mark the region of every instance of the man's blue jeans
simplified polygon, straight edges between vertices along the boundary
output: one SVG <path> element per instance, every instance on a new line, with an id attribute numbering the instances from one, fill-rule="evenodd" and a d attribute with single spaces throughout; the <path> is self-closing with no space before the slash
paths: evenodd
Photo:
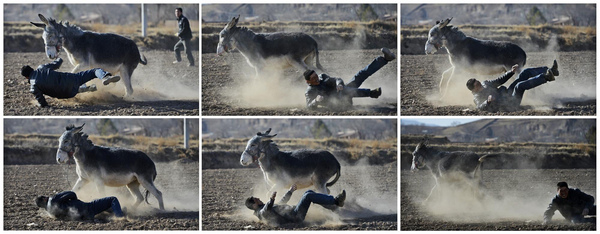
<path id="1" fill-rule="evenodd" d="M 109 73 L 100 68 L 95 68 L 90 70 L 82 71 L 80 72 L 75 74 L 77 78 L 77 83 L 80 85 L 84 84 L 89 81 L 95 78 L 103 78 Z"/>
<path id="2" fill-rule="evenodd" d="M 298 220 L 303 221 L 309 208 L 312 203 L 318 204 L 323 206 L 330 205 L 335 205 L 335 199 L 333 196 L 325 194 L 317 193 L 311 190 L 307 190 L 303 195 L 303 196 L 295 208 L 294 211 Z"/>
<path id="3" fill-rule="evenodd" d="M 536 87 L 547 82 L 546 77 L 545 79 L 545 74 L 549 67 L 545 67 L 529 68 L 525 69 L 519 74 L 517 79 L 508 87 L 508 92 L 512 92 L 512 97 L 515 98 L 516 105 L 520 105 L 524 94 L 525 90 L 531 89 Z"/>
<path id="4" fill-rule="evenodd" d="M 115 215 L 117 217 L 123 217 L 124 215 L 121 209 L 120 203 L 119 202 L 117 198 L 113 196 L 109 197 L 107 197 L 99 199 L 94 200 L 88 203 L 88 214 L 87 214 L 89 218 L 93 219 L 94 216 L 104 211 L 112 209 L 112 211 Z"/>
<path id="5" fill-rule="evenodd" d="M 389 62 L 382 56 L 378 56 L 380 57 L 375 58 L 371 63 L 355 74 L 353 78 L 346 85 L 344 88 L 344 92 L 352 97 L 370 97 L 370 89 L 361 89 L 359 88 L 365 80 L 376 72 L 381 68 Z"/>

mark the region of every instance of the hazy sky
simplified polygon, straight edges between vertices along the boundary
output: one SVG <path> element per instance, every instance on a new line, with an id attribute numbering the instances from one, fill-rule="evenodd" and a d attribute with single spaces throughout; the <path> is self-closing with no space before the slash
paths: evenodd
<path id="1" fill-rule="evenodd" d="M 427 124 L 431 124 L 439 126 L 451 126 L 451 124 L 455 122 L 460 122 L 458 123 L 462 124 L 478 120 L 481 118 L 445 118 L 437 117 L 435 118 L 409 118 L 411 119 L 404 118 L 400 121 L 404 120 L 408 120 L 417 121 L 421 123 Z"/>

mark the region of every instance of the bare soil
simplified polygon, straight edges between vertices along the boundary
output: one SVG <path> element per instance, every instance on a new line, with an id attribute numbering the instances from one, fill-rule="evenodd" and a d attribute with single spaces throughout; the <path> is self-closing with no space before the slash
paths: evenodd
<path id="1" fill-rule="evenodd" d="M 244 57 L 239 53 L 235 52 L 221 56 L 211 53 L 202 54 L 202 115 L 277 115 L 281 116 L 290 115 L 296 116 L 309 115 L 397 115 L 397 72 L 398 64 L 397 59 L 389 63 L 368 79 L 361 87 L 366 88 L 373 88 L 382 87 L 383 93 L 378 99 L 364 98 L 354 98 L 354 108 L 350 110 L 337 112 L 325 111 L 311 111 L 306 108 L 304 93 L 307 86 L 302 76 L 302 72 L 290 67 L 281 72 L 280 67 L 261 75 L 255 80 L 255 70 L 249 66 Z M 328 75 L 341 78 L 347 83 L 355 73 L 367 65 L 382 53 L 377 49 L 369 50 L 329 50 L 319 51 L 319 58 Z M 391 50 L 396 54 L 396 50 Z"/>
<path id="2" fill-rule="evenodd" d="M 487 115 L 544 116 L 560 115 L 575 116 L 592 116 L 596 114 L 596 51 L 579 51 L 575 52 L 528 52 L 526 67 L 551 66 L 553 58 L 558 61 L 560 74 L 555 81 L 548 83 L 527 91 L 524 96 L 521 110 L 511 112 L 502 112 L 494 113 L 476 110 L 472 95 L 465 85 L 468 78 L 475 78 L 481 80 L 497 78 L 500 74 L 489 76 L 470 74 L 455 74 L 452 80 L 452 84 L 445 98 L 440 99 L 439 90 L 439 84 L 442 73 L 450 67 L 447 55 L 443 54 L 429 55 L 401 55 L 401 115 L 429 115 L 460 116 L 464 115 L 479 116 Z M 515 79 L 514 76 L 504 85 L 508 86 Z"/>
<path id="3" fill-rule="evenodd" d="M 166 211 L 158 211 L 158 201 L 150 194 L 148 198 L 150 205 L 142 203 L 137 209 L 132 207 L 133 199 L 125 188 L 106 188 L 106 196 L 117 196 L 122 206 L 126 207 L 126 219 L 114 220 L 107 215 L 99 214 L 94 221 L 75 221 L 59 220 L 49 217 L 43 210 L 38 208 L 33 201 L 39 195 L 52 195 L 61 191 L 70 190 L 76 179 L 75 169 L 74 165 L 4 165 L 4 230 L 11 230 L 199 230 L 199 205 L 198 201 L 199 193 L 199 165 L 197 161 L 182 161 L 167 163 L 157 163 L 158 175 L 155 182 L 158 188 L 163 194 Z M 78 197 L 84 201 L 91 201 L 99 196 L 94 186 L 86 185 Z"/>
<path id="4" fill-rule="evenodd" d="M 51 62 L 43 53 L 38 52 L 16 53 L 4 53 L 4 115 L 33 116 L 37 115 L 52 116 L 81 116 L 85 115 L 104 116 L 128 116 L 132 115 L 139 116 L 148 115 L 157 116 L 199 116 L 199 67 L 187 67 L 187 61 L 177 64 L 172 64 L 174 56 L 172 51 L 150 50 L 141 52 L 147 57 L 148 65 L 138 65 L 132 76 L 132 83 L 134 91 L 132 97 L 124 97 L 125 91 L 123 81 L 105 86 L 96 78 L 87 84 L 97 84 L 98 91 L 91 93 L 82 93 L 70 99 L 57 99 L 46 96 L 46 99 L 51 107 L 45 108 L 38 107 L 35 98 L 29 91 L 29 84 L 20 74 L 21 66 L 29 65 L 35 68 L 39 65 Z M 65 60 L 62 66 L 58 71 L 71 73 L 72 67 L 64 53 L 60 56 Z M 199 58 L 197 52 L 193 52 L 195 59 Z"/>
<path id="5" fill-rule="evenodd" d="M 476 200 L 467 198 L 463 192 L 461 196 L 445 193 L 442 198 L 438 196 L 424 206 L 423 202 L 428 195 L 435 182 L 429 170 L 422 170 L 412 173 L 408 170 L 401 170 L 401 230 L 501 230 L 596 230 L 595 219 L 592 223 L 574 224 L 567 223 L 557 211 L 553 218 L 553 222 L 548 225 L 542 225 L 543 213 L 556 192 L 555 184 L 559 181 L 567 181 L 570 187 L 576 187 L 596 198 L 596 169 L 504 169 L 502 170 L 484 170 L 482 174 L 485 187 L 486 200 L 480 203 Z"/>
<path id="6" fill-rule="evenodd" d="M 397 163 L 390 163 L 385 165 L 373 166 L 342 166 L 342 173 L 338 182 L 329 188 L 332 194 L 337 194 L 343 189 L 347 190 L 347 199 L 344 206 L 336 212 L 332 212 L 314 204 L 310 208 L 306 219 L 303 223 L 295 224 L 287 224 L 277 227 L 268 225 L 259 221 L 244 205 L 244 200 L 251 195 L 266 200 L 267 193 L 263 179 L 262 173 L 259 168 L 229 169 L 210 169 L 202 170 L 202 230 L 209 230 L 397 230 Z M 295 205 L 306 189 L 295 191 L 289 204 Z M 286 191 L 278 191 L 278 195 L 282 194 Z"/>

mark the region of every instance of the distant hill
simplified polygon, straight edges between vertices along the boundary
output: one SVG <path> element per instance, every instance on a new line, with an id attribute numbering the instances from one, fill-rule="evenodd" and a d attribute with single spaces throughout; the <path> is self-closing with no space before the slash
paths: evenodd
<path id="1" fill-rule="evenodd" d="M 482 142 L 486 141 L 507 142 L 550 142 L 573 143 L 582 143 L 587 142 L 585 135 L 591 128 L 596 126 L 596 119 L 485 119 L 451 127 L 437 127 L 418 125 L 401 125 L 401 134 L 428 134 L 442 136 L 447 138 L 453 142 Z"/>

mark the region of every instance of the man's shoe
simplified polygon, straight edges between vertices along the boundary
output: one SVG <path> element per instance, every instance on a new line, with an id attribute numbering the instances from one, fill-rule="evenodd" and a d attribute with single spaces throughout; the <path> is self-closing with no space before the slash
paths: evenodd
<path id="1" fill-rule="evenodd" d="M 373 98 L 377 98 L 382 94 L 381 87 L 378 87 L 380 88 L 370 90 L 370 97 Z"/>
<path id="2" fill-rule="evenodd" d="M 196 65 L 192 64 L 188 64 L 188 67 L 194 67 Z"/>
<path id="3" fill-rule="evenodd" d="M 552 69 L 550 69 L 554 76 L 559 76 L 558 65 L 556 60 L 553 61 L 553 66 L 550 68 Z"/>
<path id="4" fill-rule="evenodd" d="M 547 81 L 554 81 L 555 79 L 553 72 L 552 73 L 551 69 L 548 69 L 544 76 Z"/>
<path id="5" fill-rule="evenodd" d="M 176 64 L 182 62 L 180 61 L 176 61 L 178 60 L 174 61 L 171 63 Z"/>
<path id="6" fill-rule="evenodd" d="M 108 85 L 108 84 L 117 82 L 121 79 L 120 76 L 113 76 L 109 74 L 110 75 L 108 75 L 103 78 L 102 79 L 103 85 Z"/>
<path id="7" fill-rule="evenodd" d="M 344 204 L 346 197 L 346 193 L 344 189 L 341 193 L 335 197 L 335 204 L 339 207 L 343 207 L 344 205 Z"/>
<path id="8" fill-rule="evenodd" d="M 81 86 L 80 85 L 78 92 L 81 93 L 88 92 L 92 92 L 97 91 L 97 88 L 95 84 L 91 84 L 90 86 L 86 86 L 85 84 Z"/>
<path id="9" fill-rule="evenodd" d="M 396 59 L 396 55 L 393 53 L 387 48 L 382 48 L 381 50 L 384 55 L 384 57 L 387 61 L 391 61 L 395 59 Z"/>

